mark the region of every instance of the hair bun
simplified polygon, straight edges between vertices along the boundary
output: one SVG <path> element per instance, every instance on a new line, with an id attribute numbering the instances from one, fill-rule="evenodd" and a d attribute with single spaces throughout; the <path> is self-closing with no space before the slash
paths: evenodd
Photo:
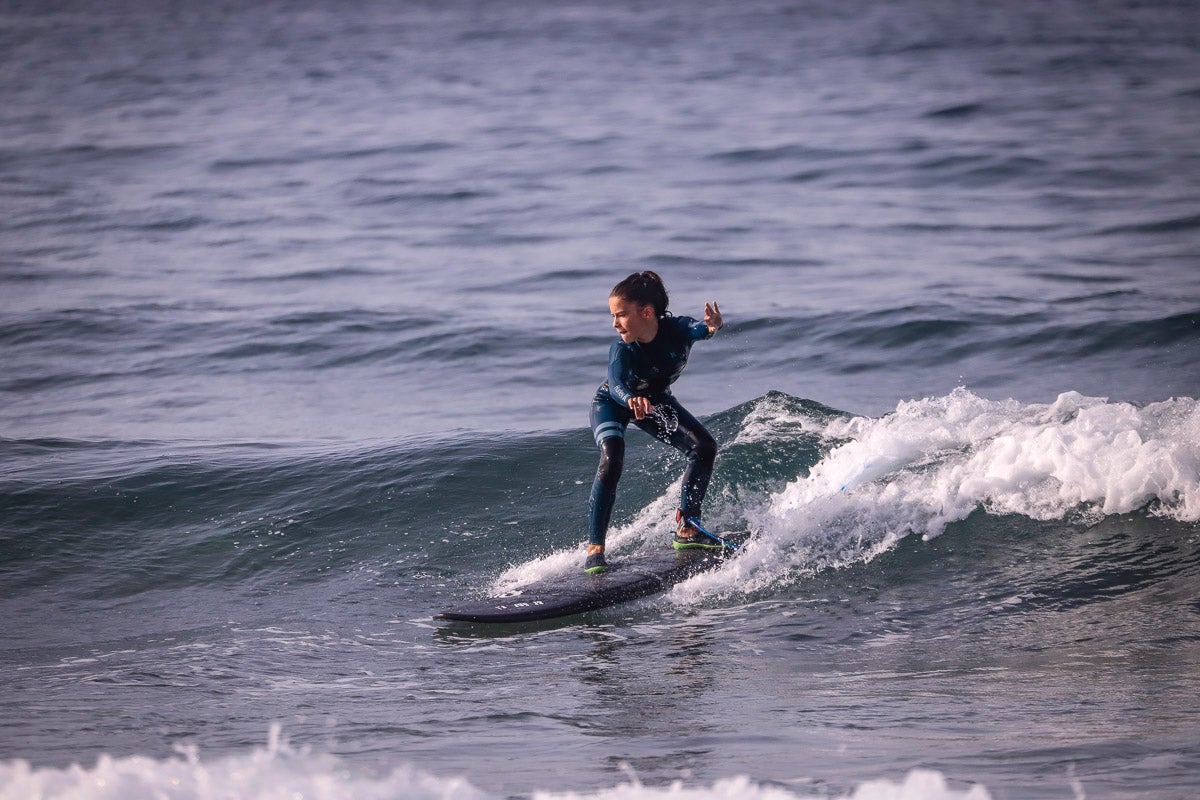
<path id="1" fill-rule="evenodd" d="M 657 316 L 666 316 L 669 299 L 663 280 L 658 274 L 652 271 L 645 271 L 632 273 L 616 285 L 610 293 L 610 297 L 618 297 L 626 301 L 640 305 L 653 307 Z"/>

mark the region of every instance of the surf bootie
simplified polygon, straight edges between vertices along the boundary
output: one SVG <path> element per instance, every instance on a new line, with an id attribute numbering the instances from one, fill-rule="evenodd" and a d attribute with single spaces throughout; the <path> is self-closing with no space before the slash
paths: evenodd
<path id="1" fill-rule="evenodd" d="M 605 560 L 604 552 L 589 553 L 583 566 L 584 571 L 589 574 L 594 575 L 602 574 L 608 571 L 608 566 Z"/>
<path id="2" fill-rule="evenodd" d="M 726 545 L 720 538 L 706 530 L 696 517 L 684 517 L 680 513 L 673 542 L 673 547 L 678 550 L 699 548 L 715 550 L 722 550 Z"/>

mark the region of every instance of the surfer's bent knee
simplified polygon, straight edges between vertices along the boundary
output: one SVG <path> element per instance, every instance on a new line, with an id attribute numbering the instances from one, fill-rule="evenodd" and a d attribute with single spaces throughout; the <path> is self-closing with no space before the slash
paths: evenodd
<path id="1" fill-rule="evenodd" d="M 612 436 L 602 439 L 599 444 L 600 460 L 597 470 L 597 478 L 604 484 L 608 486 L 615 486 L 621 475 L 623 468 L 625 445 L 623 437 Z"/>

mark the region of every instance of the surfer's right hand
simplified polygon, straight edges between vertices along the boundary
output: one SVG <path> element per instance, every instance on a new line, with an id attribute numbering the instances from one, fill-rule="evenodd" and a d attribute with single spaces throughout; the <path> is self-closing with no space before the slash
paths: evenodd
<path id="1" fill-rule="evenodd" d="M 647 397 L 632 397 L 628 402 L 628 406 L 633 412 L 637 420 L 641 420 L 648 414 L 653 412 L 654 408 Z"/>

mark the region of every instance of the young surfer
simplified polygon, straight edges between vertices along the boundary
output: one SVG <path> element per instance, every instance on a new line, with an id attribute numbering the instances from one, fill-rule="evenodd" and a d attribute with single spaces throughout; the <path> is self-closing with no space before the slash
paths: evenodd
<path id="1" fill-rule="evenodd" d="M 601 457 L 589 499 L 589 541 L 584 569 L 593 575 L 607 571 L 604 555 L 605 539 L 623 466 L 625 448 L 624 435 L 630 421 L 657 439 L 682 451 L 687 458 L 673 547 L 721 549 L 722 543 L 706 531 L 700 522 L 701 507 L 707 490 L 717 450 L 715 439 L 675 398 L 669 388 L 684 369 L 692 345 L 698 340 L 711 338 L 724 324 L 717 302 L 706 303 L 703 321 L 670 315 L 665 284 L 657 274 L 649 271 L 631 274 L 615 286 L 609 297 L 609 308 L 619 339 L 610 347 L 608 377 L 595 393 L 590 414 L 591 427 Z"/>

